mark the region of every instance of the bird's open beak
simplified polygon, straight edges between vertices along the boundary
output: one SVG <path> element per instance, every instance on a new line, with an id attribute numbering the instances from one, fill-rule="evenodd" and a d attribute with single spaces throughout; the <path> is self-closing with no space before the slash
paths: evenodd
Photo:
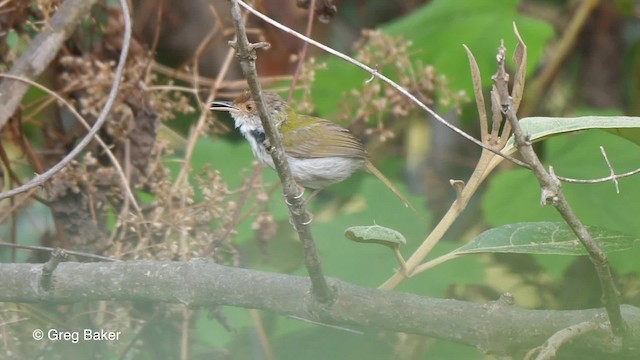
<path id="1" fill-rule="evenodd" d="M 237 109 L 233 104 L 232 102 L 226 101 L 212 101 L 210 104 L 210 110 L 221 111 L 227 111 L 237 110 Z"/>

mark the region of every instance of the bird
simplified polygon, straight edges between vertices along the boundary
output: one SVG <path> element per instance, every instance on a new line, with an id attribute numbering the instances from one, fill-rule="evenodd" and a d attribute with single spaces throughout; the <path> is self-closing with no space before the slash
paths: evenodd
<path id="1" fill-rule="evenodd" d="M 347 129 L 326 119 L 295 113 L 276 92 L 264 91 L 262 96 L 265 106 L 281 135 L 285 154 L 294 180 L 302 187 L 316 190 L 310 197 L 314 196 L 320 190 L 330 185 L 344 180 L 360 169 L 365 168 L 377 177 L 407 206 L 415 210 L 409 202 L 371 162 L 362 142 Z M 258 114 L 256 103 L 247 89 L 232 101 L 213 101 L 210 106 L 211 110 L 228 112 L 234 120 L 235 126 L 250 144 L 254 155 L 260 162 L 275 170 L 275 166 L 270 153 L 271 148 Z"/>

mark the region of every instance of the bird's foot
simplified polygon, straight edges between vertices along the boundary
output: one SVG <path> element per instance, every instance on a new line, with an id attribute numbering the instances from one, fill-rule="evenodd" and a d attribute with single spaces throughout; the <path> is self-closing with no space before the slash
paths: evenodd
<path id="1" fill-rule="evenodd" d="M 318 195 L 322 189 L 317 189 L 308 197 L 307 198 L 304 203 L 307 207 L 310 202 L 310 201 Z"/>
<path id="2" fill-rule="evenodd" d="M 300 193 L 296 195 L 293 196 L 294 199 L 297 200 L 303 197 L 303 196 L 305 192 L 305 188 L 301 186 L 299 186 Z M 290 206 L 292 205 L 288 200 L 286 196 L 286 195 L 284 196 L 285 202 L 288 206 Z"/>
<path id="3" fill-rule="evenodd" d="M 314 217 L 312 213 L 306 210 L 305 209 L 305 214 L 307 218 L 308 219 L 301 224 L 306 225 L 308 225 L 312 223 Z"/>
<path id="4" fill-rule="evenodd" d="M 313 214 L 308 211 L 305 210 L 306 220 L 301 222 L 300 225 L 306 226 L 312 223 L 314 217 Z M 293 227 L 295 231 L 299 231 L 298 227 L 297 227 L 295 222 L 294 222 L 292 217 L 290 213 L 289 218 L 289 222 Z"/>

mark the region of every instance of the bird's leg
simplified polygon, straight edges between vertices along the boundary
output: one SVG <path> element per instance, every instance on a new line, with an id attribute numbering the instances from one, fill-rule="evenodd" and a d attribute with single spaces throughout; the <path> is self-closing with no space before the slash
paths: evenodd
<path id="1" fill-rule="evenodd" d="M 321 190 L 322 189 L 315 189 L 313 193 L 308 197 L 306 198 L 304 202 L 305 208 L 307 207 L 309 203 Z M 307 210 L 305 209 L 306 214 L 308 217 L 308 221 L 304 222 L 303 225 L 309 225 L 313 220 L 313 214 Z"/>
<path id="2" fill-rule="evenodd" d="M 305 200 L 305 206 L 309 206 L 308 205 L 313 198 L 319 194 L 319 192 L 323 189 L 315 189 L 313 193 Z"/>
<path id="3" fill-rule="evenodd" d="M 297 200 L 298 199 L 299 199 L 304 195 L 305 189 L 303 186 L 298 185 L 300 192 L 300 193 L 296 195 L 295 194 L 293 198 Z M 285 200 L 285 203 L 289 206 L 293 205 L 287 200 L 286 196 L 284 196 Z M 306 206 L 306 201 L 305 204 Z"/>
<path id="4" fill-rule="evenodd" d="M 305 210 L 308 220 L 302 223 L 302 225 L 309 225 L 313 220 L 313 214 L 311 213 L 307 210 Z M 306 207 L 311 199 L 312 199 L 319 193 L 320 189 L 316 189 L 304 202 L 305 207 Z M 299 199 L 304 195 L 305 189 L 303 186 L 298 185 L 300 189 L 300 193 L 299 194 L 294 196 L 295 200 Z M 296 231 L 298 230 L 295 226 L 290 214 L 289 219 L 289 223 L 293 226 Z M 291 205 L 287 200 L 285 196 L 285 202 L 287 205 Z"/>
<path id="5" fill-rule="evenodd" d="M 300 223 L 305 226 L 310 224 L 313 220 L 313 214 L 308 211 L 306 211 L 307 217 L 308 215 L 308 220 L 304 222 Z M 295 224 L 290 213 L 289 218 L 289 222 L 293 227 L 295 231 L 298 231 L 298 229 Z"/>
<path id="6" fill-rule="evenodd" d="M 307 206 L 313 198 L 315 198 L 322 189 L 315 189 L 313 193 L 304 201 L 304 205 Z M 294 196 L 294 199 L 299 199 L 303 196 L 305 192 L 305 188 L 301 186 L 299 186 L 300 190 L 299 194 Z M 291 205 L 288 201 L 285 196 L 285 202 L 287 205 Z"/>

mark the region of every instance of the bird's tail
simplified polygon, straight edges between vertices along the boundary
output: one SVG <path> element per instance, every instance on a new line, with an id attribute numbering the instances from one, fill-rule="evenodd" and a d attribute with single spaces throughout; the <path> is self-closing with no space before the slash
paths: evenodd
<path id="1" fill-rule="evenodd" d="M 400 192 L 382 172 L 377 169 L 369 160 L 365 160 L 365 165 L 368 171 L 374 175 L 383 183 L 403 202 L 406 207 L 410 208 L 413 212 L 417 214 L 417 211 L 412 205 Z"/>

